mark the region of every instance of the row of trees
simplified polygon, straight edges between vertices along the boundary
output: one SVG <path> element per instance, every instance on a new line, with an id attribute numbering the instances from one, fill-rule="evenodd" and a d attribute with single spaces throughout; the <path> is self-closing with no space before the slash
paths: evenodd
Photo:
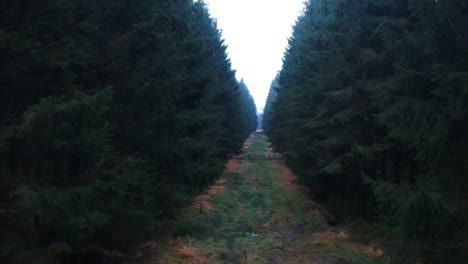
<path id="1" fill-rule="evenodd" d="M 304 183 L 311 187 L 316 198 L 323 202 L 339 219 L 358 219 L 379 220 L 399 229 L 408 243 L 397 254 L 403 256 L 407 253 L 424 256 L 423 263 L 448 262 L 447 255 L 457 256 L 452 251 L 467 248 L 468 177 L 468 79 L 468 0 L 364 0 L 360 1 L 342 0 L 316 0 L 307 2 L 303 15 L 298 20 L 285 55 L 284 64 L 276 83 L 272 85 L 264 116 L 264 125 L 272 142 L 301 177 Z"/>
<path id="2" fill-rule="evenodd" d="M 241 149 L 244 139 L 256 128 L 256 112 L 254 103 L 245 84 L 237 82 L 226 54 L 226 48 L 214 21 L 210 17 L 203 1 L 179 0 L 106 1 L 66 0 L 23 0 L 0 2 L 0 263 L 107 263 L 104 257 L 120 256 L 116 251 L 124 253 L 146 237 L 164 232 L 164 221 L 172 217 L 177 209 L 187 204 L 192 195 L 202 190 L 220 175 L 226 158 Z"/>

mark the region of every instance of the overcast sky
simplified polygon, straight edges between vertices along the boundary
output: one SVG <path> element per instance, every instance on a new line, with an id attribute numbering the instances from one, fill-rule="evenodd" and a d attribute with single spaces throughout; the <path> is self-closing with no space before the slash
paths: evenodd
<path id="1" fill-rule="evenodd" d="M 264 105 L 271 82 L 281 68 L 283 55 L 284 51 L 287 46 L 287 40 L 291 35 L 293 26 L 298 16 L 303 8 L 303 0 L 204 0 L 208 5 L 212 17 L 216 19 L 218 24 L 218 28 L 222 30 L 223 36 L 228 47 L 228 52 L 233 67 L 236 71 L 236 75 L 239 80 L 243 78 L 256 102 L 259 111 L 263 110 Z"/>

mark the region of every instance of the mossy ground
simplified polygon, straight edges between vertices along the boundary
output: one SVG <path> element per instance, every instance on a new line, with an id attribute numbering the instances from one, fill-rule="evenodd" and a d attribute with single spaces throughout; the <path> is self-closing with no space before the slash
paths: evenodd
<path id="1" fill-rule="evenodd" d="M 381 252 L 372 248 L 372 245 L 353 243 L 345 232 L 338 233 L 327 226 L 326 222 L 317 209 L 307 199 L 305 192 L 300 188 L 292 188 L 285 186 L 282 173 L 275 162 L 282 162 L 272 158 L 266 138 L 262 133 L 255 133 L 243 154 L 237 157 L 239 163 L 235 171 L 229 171 L 224 177 L 222 192 L 210 197 L 209 211 L 190 207 L 177 219 L 176 230 L 177 237 L 173 238 L 169 246 L 162 248 L 160 254 L 149 263 L 314 263 L 318 264 L 353 263 L 387 263 L 380 257 Z"/>

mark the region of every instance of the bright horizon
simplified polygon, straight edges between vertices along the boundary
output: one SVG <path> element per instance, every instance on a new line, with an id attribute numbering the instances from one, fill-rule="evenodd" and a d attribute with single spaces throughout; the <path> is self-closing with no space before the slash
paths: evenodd
<path id="1" fill-rule="evenodd" d="M 211 16 L 217 20 L 218 27 L 221 31 L 227 47 L 227 51 L 238 80 L 244 79 L 255 101 L 259 113 L 263 112 L 265 102 L 272 81 L 281 69 L 284 52 L 288 44 L 288 40 L 292 33 L 292 28 L 304 7 L 304 0 L 206 0 Z"/>

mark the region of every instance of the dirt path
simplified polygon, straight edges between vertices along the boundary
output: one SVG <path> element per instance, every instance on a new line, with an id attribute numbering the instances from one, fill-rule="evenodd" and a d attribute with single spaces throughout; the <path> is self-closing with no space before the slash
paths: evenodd
<path id="1" fill-rule="evenodd" d="M 183 212 L 178 222 L 180 231 L 178 237 L 173 239 L 167 247 L 162 248 L 158 254 L 144 262 L 153 264 L 192 263 L 266 263 L 270 264 L 297 263 L 326 264 L 365 263 L 386 263 L 381 257 L 382 252 L 371 245 L 352 243 L 346 232 L 331 231 L 315 203 L 307 199 L 306 190 L 296 184 L 295 176 L 280 159 L 279 155 L 272 153 L 268 146 L 265 135 L 256 132 L 246 143 L 243 154 L 230 161 L 222 178 L 204 194 L 196 198 L 192 206 Z"/>

